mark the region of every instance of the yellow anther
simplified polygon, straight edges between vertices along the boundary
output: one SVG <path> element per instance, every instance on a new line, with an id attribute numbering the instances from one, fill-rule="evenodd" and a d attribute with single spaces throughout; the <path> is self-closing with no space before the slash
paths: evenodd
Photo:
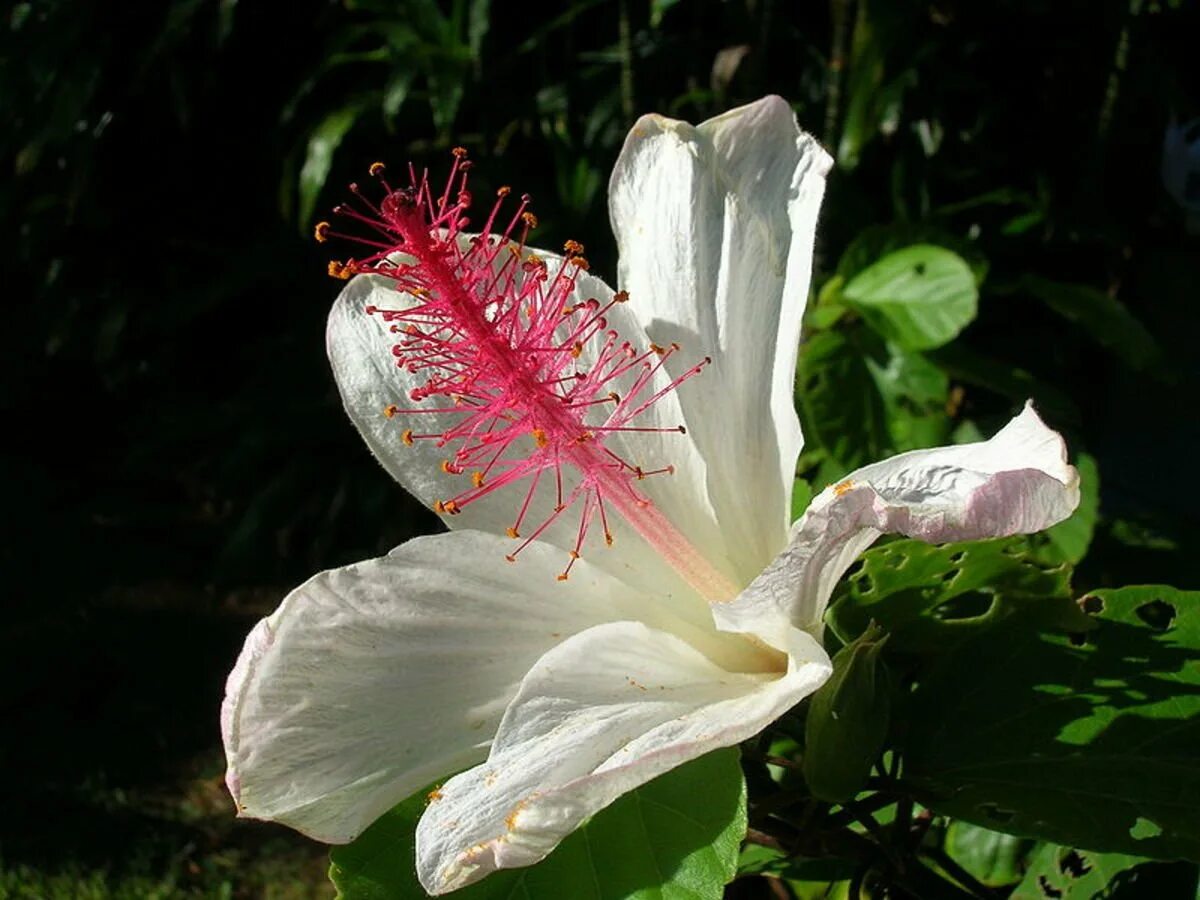
<path id="1" fill-rule="evenodd" d="M 652 342 L 650 345 L 650 350 L 656 354 L 660 356 L 664 355 L 666 353 L 666 349 Z"/>
<path id="2" fill-rule="evenodd" d="M 613 542 L 613 536 L 611 532 L 605 531 L 604 536 L 605 542 L 607 546 L 612 546 Z"/>
<path id="3" fill-rule="evenodd" d="M 628 301 L 629 295 L 627 291 L 622 290 L 615 293 L 613 298 L 614 302 L 624 303 Z"/>
<path id="4" fill-rule="evenodd" d="M 383 415 L 389 419 L 393 418 L 400 409 L 394 404 L 388 404 L 383 410 Z"/>
<path id="5" fill-rule="evenodd" d="M 386 167 L 382 162 L 377 161 L 370 164 L 368 171 L 371 176 L 377 177 L 383 173 Z"/>
<path id="6" fill-rule="evenodd" d="M 443 798 L 443 793 L 439 788 L 435 788 L 427 794 L 426 799 L 427 803 L 435 803 Z"/>
<path id="7" fill-rule="evenodd" d="M 511 192 L 511 187 L 506 185 L 499 187 L 496 193 L 498 197 L 503 198 L 508 196 Z"/>
<path id="8" fill-rule="evenodd" d="M 444 514 L 446 511 L 445 503 L 440 500 L 434 502 L 433 507 L 434 511 L 440 514 Z"/>
<path id="9" fill-rule="evenodd" d="M 571 348 L 570 353 L 573 358 L 578 358 L 581 356 L 583 348 L 582 344 L 576 341 Z"/>
<path id="10" fill-rule="evenodd" d="M 547 446 L 549 442 L 546 434 L 544 430 L 539 428 L 540 429 L 533 429 L 532 435 L 538 447 L 543 448 Z"/>
<path id="11" fill-rule="evenodd" d="M 447 474 L 459 474 L 452 462 L 448 459 L 442 461 L 441 466 L 442 471 Z"/>
<path id="12" fill-rule="evenodd" d="M 556 576 L 556 580 L 561 582 L 565 582 L 569 579 L 569 575 L 566 571 Z"/>
<path id="13" fill-rule="evenodd" d="M 457 159 L 464 159 L 468 155 L 468 151 L 463 146 L 456 146 L 451 151 L 453 156 Z"/>
<path id="14" fill-rule="evenodd" d="M 353 274 L 353 262 L 348 262 L 344 264 L 336 260 L 331 260 L 328 265 L 328 274 L 332 277 L 342 280 L 348 280 Z"/>
<path id="15" fill-rule="evenodd" d="M 833 489 L 835 496 L 840 497 L 849 492 L 854 486 L 854 482 L 851 480 L 846 480 L 836 485 Z"/>
<path id="16" fill-rule="evenodd" d="M 577 551 L 573 550 L 569 552 L 569 556 L 574 560 L 580 559 L 580 555 Z"/>
<path id="17" fill-rule="evenodd" d="M 530 229 L 538 227 L 538 218 L 532 211 L 527 211 L 522 214 L 522 220 Z"/>
<path id="18" fill-rule="evenodd" d="M 511 538 L 516 539 L 520 537 L 518 530 L 514 527 L 509 526 L 506 530 L 506 534 Z"/>
<path id="19" fill-rule="evenodd" d="M 456 501 L 452 500 L 447 500 L 443 505 L 445 513 L 451 515 L 457 515 L 461 510 Z"/>
<path id="20" fill-rule="evenodd" d="M 317 223 L 314 229 L 314 237 L 316 241 L 322 243 L 326 241 L 328 237 L 328 232 L 330 227 L 330 223 L 326 221 L 322 221 Z"/>
<path id="21" fill-rule="evenodd" d="M 582 256 L 572 256 L 569 261 L 576 266 L 579 270 L 587 271 L 590 269 L 590 265 L 586 258 Z"/>
<path id="22" fill-rule="evenodd" d="M 513 831 L 516 827 L 517 818 L 525 804 L 525 801 L 520 801 L 505 818 L 505 825 L 509 831 Z"/>
<path id="23" fill-rule="evenodd" d="M 481 487 L 484 481 L 484 477 L 483 473 L 479 471 L 474 471 L 471 476 L 473 485 L 477 488 Z"/>
<path id="24" fill-rule="evenodd" d="M 541 268 L 546 268 L 546 263 L 542 258 L 536 254 L 530 253 L 526 260 L 526 265 Z"/>
<path id="25" fill-rule="evenodd" d="M 570 239 L 565 242 L 564 246 L 564 250 L 569 256 L 582 255 L 584 252 L 584 245 L 576 240 Z"/>
<path id="26" fill-rule="evenodd" d="M 407 446 L 412 446 L 414 441 L 412 429 L 407 429 L 401 433 L 401 441 Z"/>

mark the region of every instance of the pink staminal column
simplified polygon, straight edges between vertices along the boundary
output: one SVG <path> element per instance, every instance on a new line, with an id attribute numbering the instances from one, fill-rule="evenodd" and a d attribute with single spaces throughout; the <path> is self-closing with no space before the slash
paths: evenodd
<path id="1" fill-rule="evenodd" d="M 636 424 L 639 416 L 711 362 L 706 358 L 669 382 L 659 374 L 679 346 L 635 348 L 607 325 L 610 308 L 629 299 L 620 291 L 605 305 L 594 299 L 572 302 L 579 271 L 589 268 L 580 243 L 567 241 L 564 258 L 553 266 L 526 249 L 526 238 L 537 222 L 526 194 L 505 214 L 509 189 L 501 187 L 479 234 L 467 237 L 470 163 L 458 147 L 447 183 L 439 193 L 430 188 L 428 173 L 408 169 L 408 186 L 394 190 L 379 163 L 370 166 L 385 194 L 376 205 L 355 185 L 350 185 L 362 208 L 343 205 L 334 210 L 369 231 L 366 237 L 334 232 L 324 221 L 315 228 L 318 241 L 335 235 L 365 244 L 372 250 L 364 259 L 330 263 L 330 274 L 343 279 L 362 272 L 389 277 L 404 297 L 393 310 L 367 306 L 364 313 L 381 317 L 397 340 L 392 349 L 396 366 L 425 380 L 408 393 L 414 408 L 386 407 L 382 415 L 402 419 L 397 438 L 410 446 L 416 440 L 433 441 L 448 451 L 442 470 L 465 478 L 464 490 L 435 504 L 435 511 L 452 516 L 486 495 L 511 488 L 519 498 L 508 535 L 520 542 L 506 558 L 511 562 L 569 508 L 580 509 L 576 538 L 560 580 L 566 580 L 597 523 L 606 543 L 611 545 L 610 514 L 620 515 L 710 603 L 732 599 L 738 592 L 637 487 L 642 479 L 674 473 L 669 464 L 645 470 L 606 446 L 610 434 L 685 430 Z M 552 512 L 524 533 L 538 490 L 554 492 Z M 449 428 L 425 431 L 418 426 L 422 415 L 455 413 Z"/>

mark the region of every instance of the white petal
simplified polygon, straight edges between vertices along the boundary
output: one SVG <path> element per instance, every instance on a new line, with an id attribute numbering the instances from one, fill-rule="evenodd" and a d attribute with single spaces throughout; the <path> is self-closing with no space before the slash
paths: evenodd
<path id="1" fill-rule="evenodd" d="M 811 137 L 801 132 L 788 105 L 779 97 L 769 97 L 696 126 L 658 116 L 642 116 L 629 134 L 610 183 L 610 211 L 620 251 L 620 280 L 653 341 L 681 344 L 677 371 L 707 354 L 714 364 L 680 390 L 685 422 L 700 452 L 673 459 L 679 480 L 708 493 L 725 545 L 706 549 L 714 557 L 720 551 L 732 560 L 736 582 L 744 584 L 760 572 L 786 542 L 795 462 L 802 444 L 792 398 L 797 347 L 810 276 L 815 223 L 830 159 Z"/>
<path id="2" fill-rule="evenodd" d="M 562 552 L 542 544 L 532 545 L 520 565 L 496 562 L 504 552 L 504 540 L 477 532 L 459 532 L 411 540 L 384 557 L 318 574 L 289 595 L 274 614 L 254 628 L 228 681 L 222 721 L 228 764 L 228 783 L 242 815 L 280 821 L 316 838 L 335 843 L 349 841 L 386 810 L 435 778 L 483 760 L 502 714 L 529 668 L 549 649 L 581 630 L 637 609 L 652 618 L 662 607 L 586 563 L 578 564 L 569 583 L 554 580 Z"/>
<path id="3" fill-rule="evenodd" d="M 459 418 L 458 413 L 385 416 L 388 405 L 404 410 L 443 405 L 437 400 L 422 404 L 411 401 L 408 392 L 426 379 L 397 367 L 391 350 L 396 339 L 379 317 L 365 314 L 367 306 L 401 310 L 413 301 L 384 276 L 357 276 L 348 283 L 333 305 L 327 324 L 327 350 L 345 409 L 375 457 L 402 486 L 428 506 L 454 496 L 470 485 L 468 475 L 447 475 L 440 466 L 450 452 L 433 440 L 415 440 L 410 447 L 400 437 L 407 427 L 419 433 L 441 433 Z M 694 591 L 630 528 L 615 515 L 609 523 L 616 540 L 611 548 L 605 546 L 598 527 L 584 550 L 586 557 L 633 585 L 673 598 L 694 597 Z M 472 501 L 458 515 L 442 517 L 454 529 L 476 529 L 502 535 L 515 522 L 529 486 L 523 482 Z M 616 435 L 611 444 L 620 455 L 648 469 L 661 467 L 663 454 L 692 452 L 689 438 L 676 432 L 669 435 L 635 435 L 640 441 Z M 552 515 L 556 496 L 552 477 L 543 478 L 521 530 L 527 534 Z M 568 550 L 574 548 L 579 524 L 578 510 L 568 509 L 538 539 Z M 671 493 L 672 484 L 667 483 L 655 498 L 665 516 L 677 522 L 709 518 L 707 508 L 697 513 Z M 614 293 L 603 281 L 581 271 L 576 283 L 576 299 L 596 298 L 605 304 Z M 627 339 L 644 344 L 647 339 L 624 305 L 618 305 L 609 317 Z M 669 397 L 663 405 L 674 426 L 683 419 L 675 400 Z M 672 476 L 659 476 L 639 483 L 674 482 Z M 554 267 L 557 256 L 536 251 Z M 568 492 L 572 484 L 571 473 L 564 470 L 564 483 Z M 511 552 L 520 541 L 511 540 L 503 552 Z"/>
<path id="4" fill-rule="evenodd" d="M 819 633 L 826 604 L 838 579 L 855 558 L 883 533 L 898 533 L 930 542 L 974 540 L 1042 530 L 1068 517 L 1079 503 L 1078 472 L 1068 464 L 1065 444 L 1059 435 L 1045 426 L 1029 403 L 1024 410 L 989 441 L 906 453 L 862 468 L 820 494 L 793 528 L 789 545 L 734 602 L 713 608 L 719 627 L 752 633 L 776 645 L 786 637 L 780 613 L 793 625 Z"/>
<path id="5" fill-rule="evenodd" d="M 535 864 L 581 823 L 624 793 L 689 760 L 750 737 L 820 685 L 832 671 L 829 659 L 819 644 L 806 633 L 793 629 L 786 660 L 776 653 L 777 672 L 730 672 L 677 636 L 633 622 L 618 622 L 584 631 L 547 653 L 527 676 L 505 716 L 487 762 L 446 782 L 426 811 L 417 828 L 418 873 L 427 891 L 444 894 L 496 870 Z"/>

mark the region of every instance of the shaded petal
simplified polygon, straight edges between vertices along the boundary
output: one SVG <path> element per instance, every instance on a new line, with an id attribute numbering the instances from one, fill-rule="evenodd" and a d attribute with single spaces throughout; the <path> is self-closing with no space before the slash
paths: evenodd
<path id="1" fill-rule="evenodd" d="M 392 405 L 403 411 L 439 406 L 439 402 L 413 403 L 408 393 L 426 379 L 395 366 L 392 347 L 396 339 L 379 317 L 365 314 L 367 306 L 400 310 L 414 302 L 384 276 L 358 275 L 349 282 L 331 308 L 327 326 L 327 350 L 345 409 L 374 456 L 403 487 L 428 506 L 454 496 L 470 484 L 468 476 L 446 474 L 440 465 L 449 453 L 433 440 L 418 440 L 407 446 L 400 437 L 406 427 L 420 433 L 441 433 L 461 417 L 458 413 L 385 416 L 384 409 Z M 616 517 L 610 522 L 615 539 L 613 548 L 604 547 L 598 530 L 585 549 L 588 558 L 635 586 L 681 601 L 695 594 L 635 531 Z M 459 514 L 442 518 L 453 529 L 475 529 L 503 535 L 514 522 L 529 487 L 528 481 L 488 494 L 466 506 Z M 641 443 L 617 434 L 611 443 L 615 452 L 647 468 L 659 468 L 663 452 L 690 452 L 689 438 L 674 431 L 671 435 L 638 435 Z M 521 529 L 527 533 L 552 515 L 557 498 L 552 478 L 544 477 Z M 579 522 L 578 513 L 568 509 L 539 539 L 567 550 L 574 548 Z M 663 514 L 678 521 L 712 516 L 707 504 L 698 512 L 688 507 L 688 495 L 670 494 L 671 483 L 658 498 Z M 614 293 L 602 280 L 580 271 L 576 284 L 575 299 L 595 298 L 606 304 Z M 625 338 L 643 345 L 648 341 L 624 304 L 616 306 L 609 317 Z M 667 397 L 663 413 L 677 426 L 683 417 L 674 398 Z M 560 256 L 536 250 L 553 268 Z M 648 479 L 642 485 L 676 480 L 665 476 Z M 571 473 L 564 470 L 566 490 L 573 484 Z M 518 542 L 512 540 L 503 552 L 511 552 Z M 696 616 L 704 611 L 698 603 Z"/>
<path id="2" fill-rule="evenodd" d="M 794 468 L 802 443 L 792 392 L 802 312 L 808 293 L 815 224 L 830 159 L 812 138 L 800 131 L 790 107 L 779 97 L 769 97 L 696 126 L 658 116 L 644 116 L 633 126 L 610 182 L 610 212 L 620 251 L 620 281 L 651 338 L 661 344 L 677 342 L 685 349 L 673 359 L 677 372 L 709 354 L 714 364 L 680 390 L 680 402 L 696 452 L 673 456 L 679 482 L 707 495 L 720 529 L 715 547 L 700 535 L 695 541 L 709 556 L 729 558 L 737 583 L 749 583 L 786 543 Z"/>
<path id="3" fill-rule="evenodd" d="M 603 572 L 581 562 L 568 583 L 554 581 L 561 552 L 545 545 L 531 545 L 526 567 L 494 562 L 504 551 L 504 540 L 474 531 L 414 539 L 383 557 L 318 574 L 288 595 L 278 609 L 253 630 L 228 681 L 222 717 L 230 789 L 242 815 L 280 821 L 322 841 L 346 843 L 386 810 L 437 777 L 483 760 L 503 713 L 529 668 L 548 650 L 579 631 L 634 610 L 655 614 L 661 608 Z"/>
<path id="4" fill-rule="evenodd" d="M 793 527 L 789 545 L 734 602 L 713 608 L 719 628 L 752 633 L 775 645 L 787 639 L 784 621 L 819 634 L 824 611 L 835 584 L 856 557 L 883 533 L 898 533 L 930 542 L 964 541 L 1039 531 L 1067 518 L 1079 503 L 1078 472 L 1068 464 L 1064 440 L 1042 422 L 1030 404 L 989 441 L 910 452 L 864 467 L 820 494 Z"/>
<path id="5" fill-rule="evenodd" d="M 495 869 L 525 866 L 539 861 L 584 820 L 626 792 L 679 765 L 716 748 L 730 746 L 753 735 L 823 683 L 832 669 L 826 653 L 809 634 L 793 629 L 786 659 L 774 653 L 775 671 L 754 673 L 727 670 L 680 637 L 634 622 L 616 622 L 582 632 L 547 653 L 530 672 L 504 718 L 488 761 L 442 785 L 419 823 L 417 833 L 417 871 L 426 890 L 441 894 L 479 879 Z"/>

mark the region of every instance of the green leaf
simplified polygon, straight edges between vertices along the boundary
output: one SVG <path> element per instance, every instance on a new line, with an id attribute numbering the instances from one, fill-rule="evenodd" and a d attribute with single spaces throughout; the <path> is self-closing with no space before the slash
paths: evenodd
<path id="1" fill-rule="evenodd" d="M 385 120 L 390 124 L 398 113 L 408 96 L 416 73 L 412 68 L 405 67 L 395 70 L 389 78 L 383 92 L 381 107 Z"/>
<path id="2" fill-rule="evenodd" d="M 859 467 L 878 457 L 887 440 L 887 427 L 882 401 L 866 363 L 865 355 L 852 338 L 839 331 L 824 331 L 813 335 L 801 346 L 798 364 L 797 399 L 806 438 L 826 450 L 843 472 Z"/>
<path id="3" fill-rule="evenodd" d="M 990 830 L 967 822 L 953 821 L 947 829 L 944 846 L 945 851 L 968 872 L 988 887 L 1001 887 L 1018 882 L 1025 868 L 1024 862 L 1034 845 L 1030 840 Z"/>
<path id="4" fill-rule="evenodd" d="M 885 338 L 906 349 L 917 350 L 934 348 L 950 342 L 977 314 L 978 290 L 971 269 L 961 257 L 949 250 L 930 244 L 917 244 L 889 254 L 856 275 L 842 289 L 843 301 L 859 312 L 868 323 Z"/>
<path id="5" fill-rule="evenodd" d="M 889 346 L 883 362 L 868 356 L 866 364 L 883 401 L 892 452 L 900 452 L 944 444 L 949 437 L 951 422 L 946 410 L 949 391 L 949 378 L 921 354 Z"/>
<path id="6" fill-rule="evenodd" d="M 1146 370 L 1162 364 L 1162 352 L 1152 335 L 1121 301 L 1090 286 L 1057 282 L 1034 276 L 1025 276 L 1020 284 L 1062 316 L 1081 327 L 1096 341 L 1116 354 L 1135 370 Z"/>
<path id="7" fill-rule="evenodd" d="M 565 897 L 583 900 L 717 900 L 736 873 L 740 845 L 746 829 L 746 791 L 736 749 L 724 749 L 690 762 L 619 798 L 566 838 L 550 856 L 533 867 L 500 871 L 453 894 L 456 900 L 558 900 Z M 415 826 L 426 804 L 423 792 L 396 806 L 351 844 L 332 849 L 330 876 L 342 900 L 405 900 L 426 897 L 414 874 Z"/>
<path id="8" fill-rule="evenodd" d="M 1099 473 L 1095 459 L 1087 454 L 1081 454 L 1075 463 L 1080 475 L 1080 504 L 1071 517 L 1044 532 L 1045 546 L 1038 555 L 1047 563 L 1066 562 L 1077 565 L 1086 555 L 1094 534 L 1099 508 Z"/>
<path id="9" fill-rule="evenodd" d="M 356 103 L 345 106 L 327 115 L 310 134 L 307 144 L 305 160 L 299 174 L 298 184 L 299 196 L 299 223 L 302 229 L 308 229 L 320 193 L 324 186 L 330 170 L 334 154 L 348 131 L 354 124 L 361 110 L 361 105 Z"/>
<path id="10" fill-rule="evenodd" d="M 873 765 L 882 751 L 888 732 L 890 715 L 891 683 L 887 668 L 880 655 L 889 637 L 880 628 L 871 627 L 850 644 L 839 651 L 833 658 L 834 671 L 829 679 L 814 695 L 806 718 L 803 774 L 811 792 L 816 798 L 831 802 L 843 802 L 852 798 L 862 789 Z"/>
<path id="11" fill-rule="evenodd" d="M 917 244 L 931 244 L 950 250 L 964 259 L 972 271 L 977 287 L 983 283 L 989 270 L 989 262 L 975 242 L 928 223 L 898 222 L 868 227 L 859 232 L 842 253 L 838 261 L 836 275 L 845 283 L 888 254 Z"/>
<path id="12" fill-rule="evenodd" d="M 1049 844 L 1042 847 L 1032 860 L 1029 870 L 1012 895 L 1013 900 L 1046 900 L 1049 896 L 1066 900 L 1088 900 L 1101 895 L 1114 876 L 1145 861 L 1142 857 L 1120 854 L 1107 854 L 1073 850 L 1069 848 Z"/>
<path id="13" fill-rule="evenodd" d="M 838 637 L 847 643 L 864 632 L 873 619 L 890 632 L 892 649 L 918 653 L 941 652 L 966 639 L 994 628 L 1001 622 L 1019 613 L 1046 623 L 1083 631 L 1092 625 L 1071 600 L 1068 567 L 1047 568 L 1039 563 L 1028 541 L 1021 537 L 933 546 L 916 540 L 895 541 L 865 552 L 856 571 L 838 584 L 825 619 Z"/>
<path id="14" fill-rule="evenodd" d="M 1194 900 L 1197 880 L 1195 867 L 1184 865 L 1168 865 L 1147 862 L 1144 858 L 1125 854 L 1101 853 L 1046 844 L 1032 858 L 1026 875 L 1011 895 L 1010 900 L 1090 900 L 1101 897 L 1111 900 L 1138 900 L 1143 897 L 1158 900 Z"/>
<path id="15" fill-rule="evenodd" d="M 1147 857 L 1200 859 L 1200 704 L 1200 594 L 1158 585 L 1096 591 L 1081 601 L 1099 626 L 1084 636 L 1041 633 L 1021 616 L 958 645 L 924 678 L 911 698 L 904 776 L 923 803 L 937 812 L 1006 832 L 1104 852 L 1131 853 Z"/>
<path id="16" fill-rule="evenodd" d="M 794 479 L 791 506 L 791 520 L 795 521 L 803 514 L 811 502 L 813 495 L 812 489 L 807 480 L 798 477 Z"/>

